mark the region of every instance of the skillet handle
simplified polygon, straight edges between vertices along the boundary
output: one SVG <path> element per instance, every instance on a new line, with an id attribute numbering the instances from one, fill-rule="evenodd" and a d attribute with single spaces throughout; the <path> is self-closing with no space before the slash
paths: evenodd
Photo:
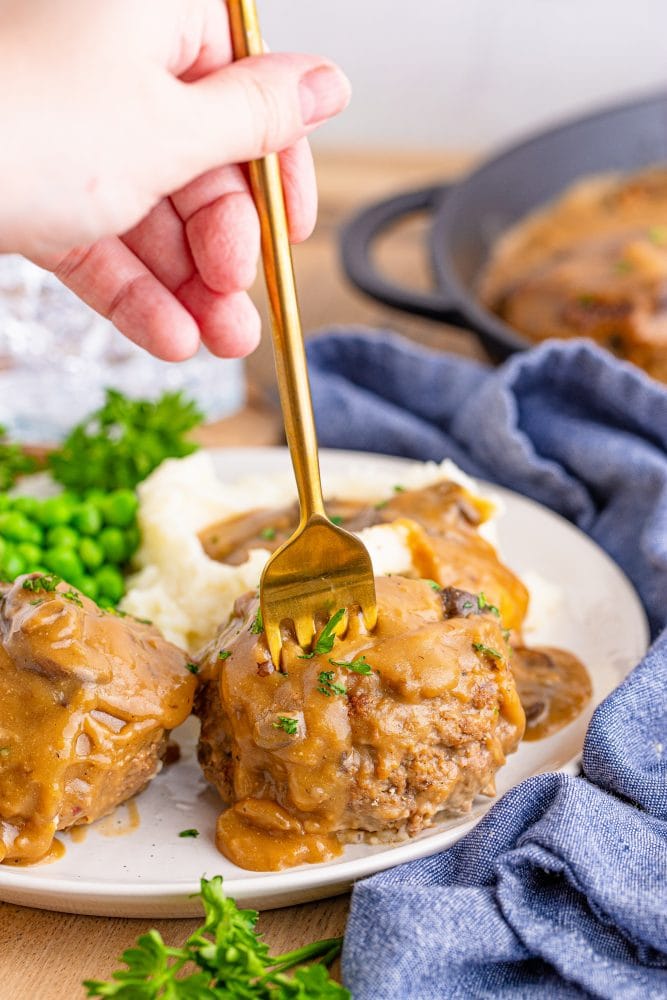
<path id="1" fill-rule="evenodd" d="M 410 191 L 394 196 L 371 205 L 346 223 L 341 234 L 341 254 L 344 271 L 351 282 L 368 295 L 391 307 L 430 319 L 458 324 L 465 323 L 455 301 L 447 297 L 444 291 L 425 292 L 392 282 L 378 271 L 373 260 L 373 249 L 376 241 L 386 229 L 406 217 L 419 213 L 433 214 L 451 186 L 446 184 Z"/>

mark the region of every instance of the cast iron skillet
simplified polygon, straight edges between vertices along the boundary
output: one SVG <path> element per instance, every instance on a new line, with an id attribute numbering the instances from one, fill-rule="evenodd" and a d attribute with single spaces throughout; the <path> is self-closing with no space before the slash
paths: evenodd
<path id="1" fill-rule="evenodd" d="M 580 176 L 614 170 L 632 170 L 667 159 L 667 91 L 635 102 L 617 106 L 550 130 L 513 147 L 485 164 L 455 185 L 438 185 L 402 194 L 374 204 L 352 219 L 342 231 L 342 262 L 347 275 L 356 286 L 374 298 L 397 309 L 475 330 L 491 354 L 498 358 L 531 346 L 529 341 L 489 311 L 476 299 L 475 282 L 496 238 L 515 221 L 552 198 Z M 377 271 L 373 259 L 373 244 L 381 233 L 407 215 L 425 211 L 432 216 L 429 238 L 436 290 L 424 293 L 392 282 Z"/>

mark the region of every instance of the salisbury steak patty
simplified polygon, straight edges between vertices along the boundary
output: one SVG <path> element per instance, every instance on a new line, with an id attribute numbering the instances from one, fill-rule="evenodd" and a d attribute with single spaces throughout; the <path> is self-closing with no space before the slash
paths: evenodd
<path id="1" fill-rule="evenodd" d="M 166 733 L 189 716 L 195 680 L 186 669 L 186 655 L 147 624 L 105 612 L 72 588 L 51 578 L 37 575 L 20 579 L 0 599 L 0 860 L 27 861 L 39 859 L 49 850 L 56 830 L 96 820 L 142 789 L 158 770 L 166 744 Z"/>
<path id="2" fill-rule="evenodd" d="M 355 615 L 342 639 L 316 642 L 312 656 L 286 636 L 281 673 L 274 670 L 256 618 L 257 599 L 250 596 L 239 600 L 231 623 L 204 652 L 196 711 L 203 720 L 199 752 L 203 771 L 231 807 L 218 820 L 217 846 L 238 865 L 262 870 L 326 858 L 337 851 L 341 842 L 359 839 L 391 839 L 419 832 L 437 813 L 456 814 L 467 811 L 478 792 L 493 791 L 494 774 L 521 740 L 525 721 L 508 662 L 510 653 L 497 616 L 473 595 L 458 591 L 437 591 L 427 581 L 389 577 L 376 579 L 379 616 L 377 628 L 369 635 Z"/>

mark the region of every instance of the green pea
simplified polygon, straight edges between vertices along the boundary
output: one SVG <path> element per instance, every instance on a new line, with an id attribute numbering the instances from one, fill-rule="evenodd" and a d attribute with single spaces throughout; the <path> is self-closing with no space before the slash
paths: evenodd
<path id="1" fill-rule="evenodd" d="M 92 600 L 96 600 L 99 592 L 99 587 L 97 581 L 91 575 L 84 575 L 77 581 L 76 588 Z"/>
<path id="2" fill-rule="evenodd" d="M 11 498 L 5 493 L 0 493 L 0 512 L 7 510 L 11 506 L 12 502 Z"/>
<path id="3" fill-rule="evenodd" d="M 127 489 L 120 489 L 110 494 L 102 505 L 104 519 L 107 524 L 119 527 L 125 527 L 130 525 L 135 517 L 138 506 L 138 499 L 134 491 Z"/>
<path id="4" fill-rule="evenodd" d="M 86 501 L 92 501 L 97 502 L 106 500 L 107 495 L 103 489 L 97 488 L 90 488 L 85 492 L 84 496 Z"/>
<path id="5" fill-rule="evenodd" d="M 22 542 L 17 545 L 17 550 L 25 560 L 28 572 L 33 572 L 35 567 L 41 562 L 43 557 L 41 548 L 33 543 L 29 542 Z"/>
<path id="6" fill-rule="evenodd" d="M 78 553 L 81 560 L 85 567 L 92 569 L 98 569 L 105 561 L 105 554 L 103 549 L 100 544 L 88 537 L 81 538 L 78 548 Z"/>
<path id="7" fill-rule="evenodd" d="M 13 509 L 25 515 L 29 518 L 35 518 L 37 515 L 41 504 L 37 498 L 28 496 L 19 496 L 14 499 L 12 505 Z"/>
<path id="8" fill-rule="evenodd" d="M 42 502 L 38 510 L 37 516 L 42 524 L 47 527 L 66 524 L 70 522 L 75 509 L 70 498 L 63 494 L 59 496 L 51 497 Z"/>
<path id="9" fill-rule="evenodd" d="M 3 574 L 8 580 L 12 581 L 18 576 L 26 571 L 25 560 L 15 549 L 6 554 L 3 560 Z"/>
<path id="10" fill-rule="evenodd" d="M 49 547 L 56 548 L 76 548 L 79 542 L 79 536 L 73 528 L 67 525 L 58 525 L 49 529 L 46 534 L 46 542 Z"/>
<path id="11" fill-rule="evenodd" d="M 84 575 L 83 566 L 77 554 L 73 550 L 65 548 L 52 548 L 46 550 L 43 555 L 44 561 L 49 570 L 73 585 L 75 579 Z"/>
<path id="12" fill-rule="evenodd" d="M 98 539 L 106 558 L 110 563 L 121 564 L 124 562 L 127 556 L 128 548 L 125 535 L 118 527 L 105 527 L 101 532 Z"/>
<path id="13" fill-rule="evenodd" d="M 112 603 L 116 603 L 123 595 L 125 590 L 125 586 L 123 578 L 120 572 L 115 567 L 106 565 L 97 570 L 94 576 L 99 588 L 100 597 L 108 598 Z"/>
<path id="14" fill-rule="evenodd" d="M 91 502 L 84 502 L 78 508 L 74 516 L 73 521 L 74 526 L 84 535 L 97 535 L 102 527 L 102 516 L 98 508 Z"/>
<path id="15" fill-rule="evenodd" d="M 16 541 L 22 541 L 37 542 L 41 541 L 42 536 L 42 532 L 38 525 L 31 521 L 23 514 L 17 511 L 7 511 L 0 513 L 0 534 L 9 539 Z"/>
<path id="16" fill-rule="evenodd" d="M 139 547 L 141 540 L 141 532 L 136 522 L 127 528 L 125 532 L 126 552 L 126 559 L 128 559 Z"/>

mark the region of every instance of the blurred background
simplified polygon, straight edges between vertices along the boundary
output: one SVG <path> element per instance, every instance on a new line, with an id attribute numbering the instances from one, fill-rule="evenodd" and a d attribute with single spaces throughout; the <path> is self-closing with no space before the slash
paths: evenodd
<path id="1" fill-rule="evenodd" d="M 529 129 L 601 104 L 661 86 L 667 79 L 667 5 L 664 0 L 416 0 L 412 4 L 395 0 L 285 0 L 258 0 L 263 29 L 273 49 L 321 52 L 339 61 L 354 83 L 353 103 L 343 116 L 316 135 L 317 146 L 454 147 L 480 150 L 516 137 Z"/>

